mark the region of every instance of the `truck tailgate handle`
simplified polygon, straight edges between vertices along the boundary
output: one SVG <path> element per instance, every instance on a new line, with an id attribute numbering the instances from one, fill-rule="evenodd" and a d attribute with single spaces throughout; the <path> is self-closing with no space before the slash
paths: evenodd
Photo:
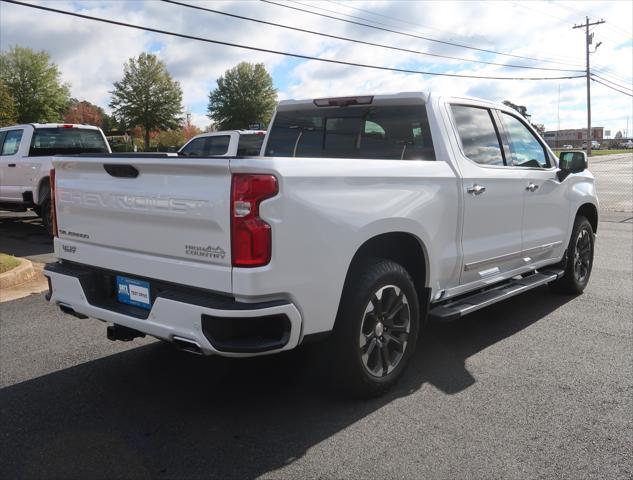
<path id="1" fill-rule="evenodd" d="M 110 175 L 114 177 L 123 178 L 135 178 L 139 176 L 139 172 L 134 166 L 127 164 L 103 164 L 104 168 L 106 172 Z"/>
<path id="2" fill-rule="evenodd" d="M 16 167 L 16 164 L 14 163 L 10 163 L 12 164 L 8 164 L 8 167 Z"/>

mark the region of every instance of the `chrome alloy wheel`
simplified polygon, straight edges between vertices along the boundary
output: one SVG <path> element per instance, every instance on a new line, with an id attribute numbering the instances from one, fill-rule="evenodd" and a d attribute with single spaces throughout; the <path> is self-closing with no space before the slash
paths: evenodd
<path id="1" fill-rule="evenodd" d="M 376 377 L 384 377 L 393 371 L 403 358 L 407 345 L 411 327 L 411 313 L 407 297 L 401 289 L 393 285 L 383 286 L 373 294 L 365 310 L 359 335 L 359 344 L 362 362 L 368 373 Z"/>
<path id="2" fill-rule="evenodd" d="M 574 274 L 577 282 L 583 284 L 587 281 L 591 266 L 592 257 L 590 232 L 583 228 L 578 234 L 576 239 L 573 257 L 574 267 Z"/>

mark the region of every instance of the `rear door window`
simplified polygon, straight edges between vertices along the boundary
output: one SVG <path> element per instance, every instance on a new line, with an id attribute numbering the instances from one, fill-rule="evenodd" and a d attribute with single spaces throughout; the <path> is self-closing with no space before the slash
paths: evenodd
<path id="1" fill-rule="evenodd" d="M 281 111 L 277 113 L 270 132 L 265 156 L 344 158 L 411 160 L 436 160 L 425 105 L 418 106 L 389 106 L 317 108 L 310 108 L 294 111 Z"/>
<path id="2" fill-rule="evenodd" d="M 70 154 L 91 153 L 108 153 L 108 149 L 106 141 L 100 131 L 95 129 L 75 128 L 55 128 L 39 128 L 35 130 L 29 152 L 29 156 L 44 156 Z"/>
<path id="3" fill-rule="evenodd" d="M 461 105 L 451 105 L 451 108 L 462 146 L 465 156 L 476 163 L 484 165 L 504 166 L 504 156 L 500 143 L 498 133 L 495 126 L 491 112 L 487 109 L 478 107 Z"/>
<path id="4" fill-rule="evenodd" d="M 2 145 L 1 156 L 10 156 L 15 154 L 18 152 L 22 137 L 23 133 L 23 130 L 13 130 L 7 131 Z"/>

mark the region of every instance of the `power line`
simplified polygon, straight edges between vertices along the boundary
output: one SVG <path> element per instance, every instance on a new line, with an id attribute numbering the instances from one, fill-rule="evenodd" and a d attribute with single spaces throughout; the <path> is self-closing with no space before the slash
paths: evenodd
<path id="1" fill-rule="evenodd" d="M 555 5 L 560 8 L 564 8 L 570 11 L 581 14 L 582 15 L 589 15 L 586 11 L 582 11 L 571 7 L 567 4 L 560 3 L 556 3 Z M 609 24 L 615 29 L 620 31 L 629 38 L 633 37 L 633 33 L 630 32 L 623 29 L 609 20 Z"/>
<path id="2" fill-rule="evenodd" d="M 175 0 L 162 0 L 163 2 L 189 8 L 217 14 L 267 25 L 319 36 L 361 44 L 393 50 L 421 55 L 436 57 L 465 62 L 477 63 L 512 68 L 568 72 L 580 73 L 582 70 L 561 69 L 557 68 L 527 66 L 484 61 L 431 53 L 398 47 L 340 36 L 305 29 L 240 15 L 221 11 L 200 6 L 183 3 Z"/>
<path id="3" fill-rule="evenodd" d="M 631 90 L 633 93 L 633 88 L 631 87 L 624 86 L 612 81 L 597 74 L 593 73 L 591 75 L 609 83 L 617 87 L 621 88 L 625 90 Z"/>
<path id="4" fill-rule="evenodd" d="M 620 74 L 612 72 L 614 71 L 597 63 L 594 67 L 594 71 L 596 71 L 608 77 L 611 77 L 619 81 L 627 83 L 633 83 L 630 77 L 627 78 Z"/>
<path id="5" fill-rule="evenodd" d="M 605 83 L 597 79 L 592 77 L 591 80 L 600 84 L 606 87 L 611 89 L 628 96 L 633 97 L 633 94 L 620 90 Z"/>
<path id="6" fill-rule="evenodd" d="M 40 5 L 29 4 L 16 0 L 0 0 L 4 2 L 55 13 L 121 26 L 166 35 L 215 44 L 272 54 L 292 57 L 335 64 L 395 72 L 461 78 L 470 78 L 496 80 L 556 80 L 581 78 L 585 75 L 572 76 L 550 77 L 505 77 L 472 75 L 431 72 L 387 67 L 323 58 L 268 49 L 189 35 L 148 27 L 141 26 L 113 20 L 47 7 Z"/>
<path id="7" fill-rule="evenodd" d="M 326 0 L 332 4 L 371 15 L 390 19 L 395 21 L 412 25 L 417 25 L 417 24 L 394 17 L 377 13 L 332 0 Z M 599 72 L 606 76 L 615 78 L 620 81 L 629 83 L 631 80 L 623 77 L 615 73 L 608 73 L 613 71 L 596 63 L 594 70 Z M 559 59 L 577 61 L 572 57 L 559 55 L 553 56 L 552 54 L 551 59 Z M 443 33 L 452 33 L 441 30 L 422 25 L 423 27 Z M 524 6 L 513 1 L 513 5 L 531 10 L 533 9 Z M 579 63 L 569 63 L 566 62 L 562 64 L 581 66 Z M 345 16 L 350 16 L 353 18 L 359 18 L 340 12 L 335 12 Z M 550 15 L 548 15 L 559 20 L 564 20 L 560 17 Z M 373 20 L 365 19 L 365 20 L 380 24 L 380 23 Z M 311 7 L 323 10 L 322 8 L 311 5 Z M 562 6 L 559 4 L 555 4 L 555 6 Z M 293 2 L 303 5 L 299 2 Z M 567 8 L 571 11 L 574 9 Z"/>
<path id="8" fill-rule="evenodd" d="M 455 32 L 450 32 L 443 30 L 438 29 L 417 23 L 412 22 L 408 21 L 382 14 L 359 8 L 343 3 L 331 0 L 327 0 L 329 3 L 349 9 L 357 11 L 371 15 L 388 19 L 401 23 L 412 25 L 416 27 L 421 27 L 443 33 L 453 34 Z M 351 16 L 342 12 L 339 14 L 346 16 Z M 372 24 L 373 23 L 381 24 L 380 23 L 372 20 Z"/>
<path id="9" fill-rule="evenodd" d="M 464 44 L 456 43 L 413 34 L 381 27 L 320 13 L 289 5 L 284 4 L 269 0 L 259 0 L 262 2 L 315 15 L 365 27 L 397 34 L 410 37 L 452 46 L 505 56 L 526 59 L 541 62 L 564 65 L 581 66 L 578 64 L 574 64 L 566 62 L 561 62 L 519 55 L 504 53 L 492 50 L 469 46 Z M 305 5 L 301 3 L 289 0 L 300 5 Z M 320 7 L 312 7 L 324 10 L 328 11 Z M 373 21 L 366 19 L 366 21 Z"/>
<path id="10" fill-rule="evenodd" d="M 344 3 L 331 0 L 327 0 L 328 2 L 338 6 L 350 9 L 371 15 L 390 19 L 402 23 L 416 26 L 450 35 L 454 35 L 456 33 L 434 28 L 429 26 L 408 21 L 398 18 L 374 12 L 349 5 Z M 577 59 L 569 56 L 555 55 L 551 55 L 549 59 L 559 59 L 577 61 Z M 336 12 L 348 17 L 350 15 L 340 12 Z M 369 22 L 381 24 L 375 21 L 366 19 Z M 450 40 L 455 40 L 454 38 L 450 38 Z M 577 66 L 581 66 L 579 63 Z"/>

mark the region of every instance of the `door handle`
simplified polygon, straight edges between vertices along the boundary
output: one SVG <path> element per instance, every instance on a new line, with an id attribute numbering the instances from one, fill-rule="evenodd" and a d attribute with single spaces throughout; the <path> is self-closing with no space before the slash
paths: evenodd
<path id="1" fill-rule="evenodd" d="M 476 184 L 469 187 L 467 187 L 467 192 L 470 194 L 477 196 L 482 194 L 486 191 L 486 187 L 483 186 L 478 184 Z"/>
<path id="2" fill-rule="evenodd" d="M 532 183 L 530 183 L 526 188 L 526 190 L 532 192 L 536 191 L 539 187 L 539 185 Z"/>
<path id="3" fill-rule="evenodd" d="M 8 164 L 8 167 L 16 167 L 16 164 L 14 163 L 10 164 Z"/>

